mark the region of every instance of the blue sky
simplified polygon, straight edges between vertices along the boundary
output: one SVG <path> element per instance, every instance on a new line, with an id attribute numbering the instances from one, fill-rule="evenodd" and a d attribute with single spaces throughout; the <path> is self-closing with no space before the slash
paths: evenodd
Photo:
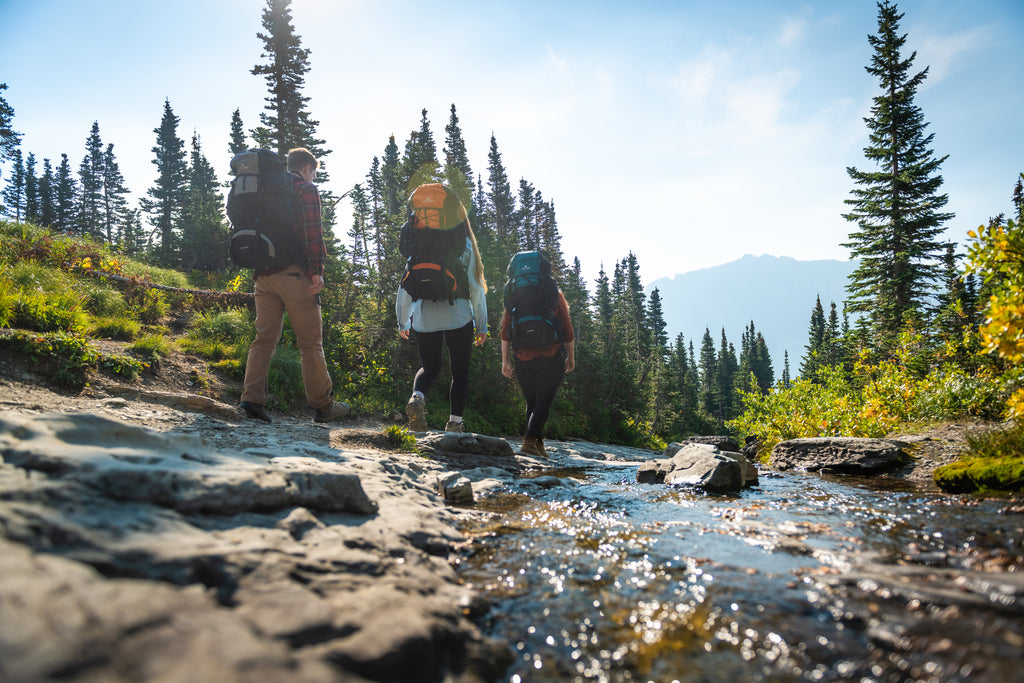
<path id="1" fill-rule="evenodd" d="M 878 86 L 864 70 L 872 55 L 866 36 L 876 31 L 877 6 L 872 0 L 676 2 L 512 2 L 381 0 L 294 0 L 294 27 L 311 54 L 305 92 L 327 148 L 331 187 L 337 194 L 360 182 L 393 133 L 401 149 L 426 107 L 440 152 L 451 103 L 457 108 L 474 171 L 485 175 L 489 136 L 495 135 L 514 189 L 522 177 L 555 203 L 565 254 L 579 257 L 589 279 L 631 251 L 638 256 L 644 282 L 761 253 L 804 259 L 847 259 L 842 246 L 853 227 L 841 218 L 851 186 L 845 167 L 871 168 L 861 152 L 868 139 L 864 118 Z M 230 116 L 237 107 L 247 128 L 257 125 L 266 92 L 264 82 L 248 72 L 260 59 L 260 16 L 265 0 L 179 0 L 162 4 L 121 0 L 0 0 L 0 77 L 26 152 L 55 162 L 66 152 L 77 171 L 92 122 L 98 121 L 103 144 L 112 143 L 130 191 L 141 196 L 156 180 L 152 149 L 166 98 L 180 118 L 179 135 L 188 142 L 195 130 L 211 163 L 226 171 Z M 931 68 L 917 99 L 933 134 L 936 154 L 949 156 L 942 169 L 951 212 L 949 239 L 963 243 L 967 230 L 1010 208 L 1010 192 L 1024 165 L 1024 52 L 1024 3 L 1019 0 L 913 0 L 898 3 L 917 69 Z M 342 212 L 338 233 L 344 234 L 351 216 Z"/>

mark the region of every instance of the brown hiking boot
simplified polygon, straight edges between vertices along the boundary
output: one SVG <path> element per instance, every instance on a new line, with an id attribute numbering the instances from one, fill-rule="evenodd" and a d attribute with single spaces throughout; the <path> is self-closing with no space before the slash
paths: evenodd
<path id="1" fill-rule="evenodd" d="M 464 433 L 464 423 L 461 421 L 449 421 L 446 425 L 444 432 Z"/>
<path id="2" fill-rule="evenodd" d="M 548 458 L 549 457 L 544 449 L 542 441 L 534 437 L 525 436 L 523 440 L 523 444 L 520 450 L 520 454 L 544 458 Z"/>
<path id="3" fill-rule="evenodd" d="M 349 404 L 342 402 L 333 402 L 325 407 L 316 409 L 314 419 L 318 423 L 323 423 L 330 422 L 348 416 L 351 411 Z"/>
<path id="4" fill-rule="evenodd" d="M 428 430 L 428 427 L 425 416 L 425 399 L 418 396 L 412 396 L 406 407 L 406 412 L 409 422 L 409 429 L 413 432 L 423 432 Z"/>
<path id="5" fill-rule="evenodd" d="M 246 401 L 242 401 L 239 406 L 249 418 L 258 419 L 271 424 L 272 420 L 266 411 L 265 407 L 261 404 L 257 404 Z"/>

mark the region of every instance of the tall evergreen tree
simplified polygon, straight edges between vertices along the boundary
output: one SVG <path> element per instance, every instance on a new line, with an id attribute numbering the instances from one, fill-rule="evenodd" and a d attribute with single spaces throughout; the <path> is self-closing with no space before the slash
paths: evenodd
<path id="1" fill-rule="evenodd" d="M 202 151 L 200 136 L 194 132 L 191 142 L 191 149 L 187 171 L 188 179 L 183 196 L 183 203 L 180 221 L 180 262 L 186 270 L 194 269 L 211 272 L 222 269 L 227 266 L 223 246 L 227 239 L 228 230 L 225 224 L 221 198 L 215 170 Z"/>
<path id="2" fill-rule="evenodd" d="M 715 416 L 718 410 L 719 403 L 717 373 L 718 362 L 713 339 L 708 328 L 706 328 L 701 343 L 698 371 L 699 383 L 699 402 L 701 411 L 709 416 Z"/>
<path id="3" fill-rule="evenodd" d="M 57 229 L 63 232 L 71 233 L 76 231 L 76 224 L 75 207 L 77 203 L 77 189 L 71 171 L 69 160 L 67 154 L 61 154 L 61 161 L 57 171 L 55 195 L 55 220 L 54 224 Z"/>
<path id="4" fill-rule="evenodd" d="M 179 119 L 174 113 L 169 100 L 165 100 L 164 111 L 160 126 L 153 130 L 157 137 L 156 145 L 152 149 L 155 156 L 152 163 L 157 166 L 157 181 L 140 203 L 143 210 L 151 216 L 150 220 L 157 238 L 156 250 L 158 258 L 166 265 L 172 264 L 177 258 L 178 237 L 177 224 L 181 216 L 188 179 L 188 174 L 184 144 L 177 132 Z"/>
<path id="5" fill-rule="evenodd" d="M 276 150 L 283 158 L 290 148 L 306 147 L 321 163 L 316 178 L 317 183 L 326 183 L 325 159 L 332 152 L 323 148 L 324 140 L 318 139 L 316 129 L 320 122 L 312 119 L 307 108 L 310 97 L 303 95 L 305 76 L 310 69 L 309 58 L 310 50 L 301 46 L 301 41 L 292 24 L 291 0 L 267 0 L 262 15 L 263 32 L 256 33 L 263 42 L 262 58 L 267 62 L 253 66 L 251 73 L 265 78 L 269 93 L 264 111 L 260 115 L 261 126 L 251 132 L 257 146 Z"/>
<path id="6" fill-rule="evenodd" d="M 105 238 L 104 229 L 103 197 L 104 181 L 104 162 L 102 141 L 100 137 L 98 122 L 94 122 L 86 142 L 86 151 L 79 168 L 79 180 L 80 192 L 78 196 L 79 203 L 77 209 L 82 234 L 101 239 Z"/>
<path id="7" fill-rule="evenodd" d="M 239 109 L 236 109 L 232 115 L 230 126 L 229 149 L 229 153 L 233 156 L 249 149 L 247 138 Z"/>
<path id="8" fill-rule="evenodd" d="M 43 174 L 40 179 L 39 184 L 40 214 L 39 224 L 49 227 L 54 225 L 56 221 L 56 206 L 55 201 L 56 181 L 50 159 L 43 159 Z"/>
<path id="9" fill-rule="evenodd" d="M 23 134 L 14 130 L 12 126 L 14 115 L 14 110 L 1 93 L 9 88 L 6 83 L 0 83 L 0 162 L 7 160 L 13 160 L 16 151 L 19 147 L 21 138 Z"/>
<path id="10" fill-rule="evenodd" d="M 809 326 L 808 339 L 800 370 L 801 378 L 813 379 L 820 364 L 820 356 L 825 333 L 825 318 L 824 309 L 821 303 L 820 294 L 816 298 L 816 303 L 812 310 Z"/>
<path id="11" fill-rule="evenodd" d="M 459 123 L 455 104 L 451 104 L 450 117 L 445 129 L 446 136 L 443 150 L 444 162 L 442 174 L 445 182 L 460 198 L 468 211 L 474 205 L 473 188 L 473 173 L 469 161 L 467 149 Z"/>
<path id="12" fill-rule="evenodd" d="M 847 284 L 850 311 L 863 314 L 868 320 L 876 345 L 887 348 L 908 320 L 924 313 L 924 307 L 938 273 L 938 260 L 944 245 L 940 238 L 944 223 L 954 215 L 940 210 L 947 204 L 948 195 L 938 193 L 943 181 L 938 169 L 947 157 L 936 158 L 931 148 L 934 135 L 924 133 L 927 126 L 920 108 L 915 103 L 915 96 L 929 69 L 910 75 L 916 52 L 904 59 L 901 54 L 907 34 L 900 34 L 899 23 L 903 16 L 888 0 L 878 3 L 878 33 L 867 38 L 875 52 L 867 72 L 877 78 L 882 92 L 874 98 L 870 117 L 866 118 L 870 143 L 864 150 L 866 158 L 879 166 L 878 171 L 862 171 L 852 167 L 846 170 L 856 186 L 845 203 L 852 209 L 842 217 L 859 225 L 845 245 L 860 262 Z"/>
<path id="13" fill-rule="evenodd" d="M 30 152 L 27 157 L 25 163 L 25 221 L 38 224 L 40 216 L 39 185 L 38 179 L 36 176 L 36 160 L 34 154 Z"/>
<path id="14" fill-rule="evenodd" d="M 7 215 L 12 215 L 18 222 L 24 217 L 26 176 L 25 168 L 21 150 L 17 148 L 12 153 L 13 166 L 11 174 L 4 189 L 3 198 Z"/>
<path id="15" fill-rule="evenodd" d="M 508 178 L 495 137 L 492 133 L 488 155 L 488 175 L 489 201 L 487 207 L 487 212 L 502 258 L 508 260 L 518 247 L 515 231 L 515 204 Z"/>
<path id="16" fill-rule="evenodd" d="M 415 188 L 422 184 L 442 181 L 439 173 L 440 167 L 437 157 L 437 151 L 430 125 L 427 109 L 422 109 L 421 114 L 420 129 L 411 132 L 405 146 L 401 164 L 400 178 L 401 184 L 399 189 L 402 197 L 407 198 Z"/>
<path id="17" fill-rule="evenodd" d="M 114 144 L 108 144 L 103 159 L 103 215 L 104 233 L 108 244 L 112 244 L 116 241 L 120 241 L 128 209 L 126 196 L 129 192 L 126 186 L 114 153 Z"/>

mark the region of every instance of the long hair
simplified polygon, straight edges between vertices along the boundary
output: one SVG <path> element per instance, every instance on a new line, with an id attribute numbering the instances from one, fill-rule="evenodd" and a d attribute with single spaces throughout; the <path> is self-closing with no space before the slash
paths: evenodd
<path id="1" fill-rule="evenodd" d="M 482 287 L 485 294 L 488 290 L 488 288 L 484 273 L 484 268 L 482 260 L 475 235 L 471 227 L 470 222 L 467 215 L 465 222 L 469 239 L 471 244 L 475 262 L 475 266 L 473 276 Z"/>

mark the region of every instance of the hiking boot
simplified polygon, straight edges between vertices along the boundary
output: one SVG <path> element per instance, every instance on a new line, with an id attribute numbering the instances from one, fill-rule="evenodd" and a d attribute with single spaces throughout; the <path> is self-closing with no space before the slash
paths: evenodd
<path id="1" fill-rule="evenodd" d="M 523 444 L 520 450 L 520 454 L 544 458 L 548 458 L 549 457 L 544 448 L 541 440 L 530 436 L 525 436 L 523 440 Z"/>
<path id="2" fill-rule="evenodd" d="M 449 421 L 446 425 L 444 432 L 449 432 L 464 433 L 464 423 L 461 421 Z"/>
<path id="3" fill-rule="evenodd" d="M 418 396 L 412 396 L 409 401 L 406 407 L 406 412 L 409 422 L 409 429 L 413 432 L 423 432 L 428 430 L 425 414 L 425 398 Z"/>
<path id="4" fill-rule="evenodd" d="M 248 401 L 243 401 L 238 405 L 246 414 L 250 418 L 262 420 L 268 423 L 273 422 L 263 405 L 252 403 Z"/>
<path id="5" fill-rule="evenodd" d="M 342 402 L 333 402 L 325 407 L 316 409 L 314 421 L 318 423 L 323 423 L 330 422 L 348 416 L 351 412 L 349 404 Z"/>

